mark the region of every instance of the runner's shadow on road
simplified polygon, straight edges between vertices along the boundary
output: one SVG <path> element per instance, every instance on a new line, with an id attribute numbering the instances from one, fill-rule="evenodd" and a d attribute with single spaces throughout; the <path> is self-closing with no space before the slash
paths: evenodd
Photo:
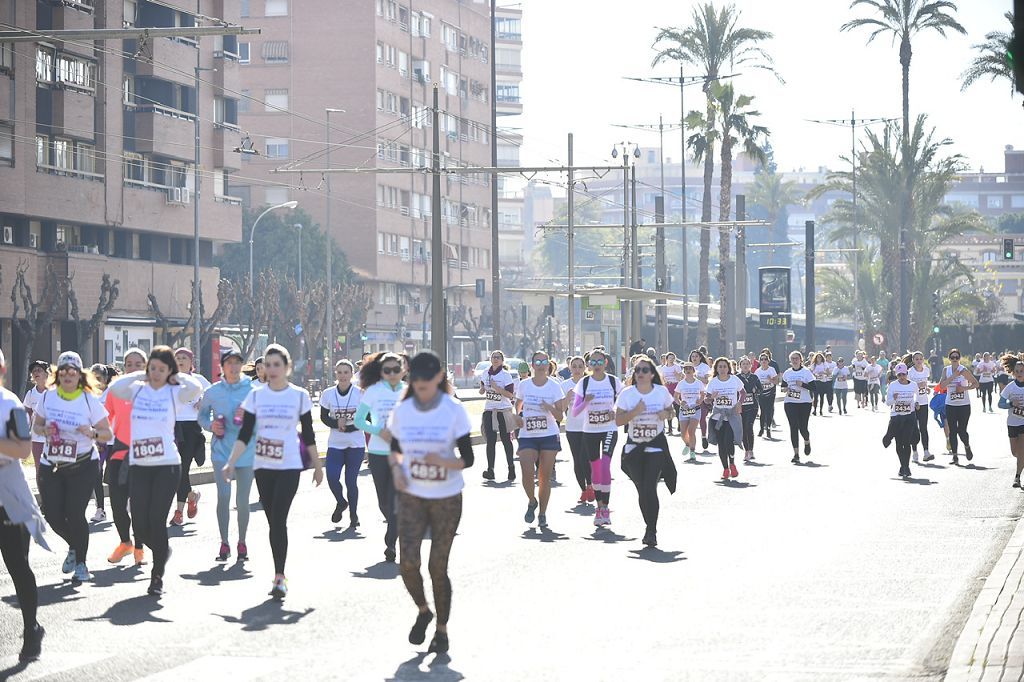
<path id="1" fill-rule="evenodd" d="M 927 463 L 922 463 L 917 465 L 922 468 L 935 469 L 947 469 L 948 467 L 944 465 Z"/>
<path id="2" fill-rule="evenodd" d="M 811 461 L 803 461 L 795 465 L 805 468 L 815 469 L 824 468 L 828 468 L 829 465 L 815 462 Z"/>
<path id="3" fill-rule="evenodd" d="M 593 516 L 595 512 L 595 507 L 589 504 L 581 503 L 577 503 L 574 507 L 565 511 L 568 514 L 573 514 L 581 516 Z"/>
<path id="4" fill-rule="evenodd" d="M 634 559 L 663 564 L 674 563 L 687 560 L 682 551 L 666 551 L 653 547 L 645 547 L 641 549 L 634 549 L 629 551 L 629 558 Z"/>
<path id="5" fill-rule="evenodd" d="M 552 543 L 561 540 L 567 540 L 568 536 L 551 530 L 550 528 L 533 528 L 531 527 L 522 533 L 521 537 L 524 539 L 539 541 L 543 543 Z"/>
<path id="6" fill-rule="evenodd" d="M 170 623 L 171 621 L 157 617 L 155 613 L 163 608 L 158 599 L 149 595 L 141 595 L 120 601 L 114 604 L 101 615 L 77 619 L 83 622 L 109 621 L 113 625 L 127 626 L 136 625 L 147 622 L 162 623 Z"/>
<path id="7" fill-rule="evenodd" d="M 197 533 L 194 527 L 186 530 L 184 526 L 168 526 L 168 538 L 185 538 L 197 536 Z"/>
<path id="8" fill-rule="evenodd" d="M 248 579 L 252 577 L 250 571 L 246 568 L 244 563 L 236 562 L 232 564 L 218 564 L 204 571 L 201 571 L 194 574 L 182 574 L 181 577 L 187 580 L 196 581 L 201 586 L 217 586 L 223 583 Z"/>
<path id="9" fill-rule="evenodd" d="M 5 680 L 26 670 L 31 663 L 29 662 L 18 662 L 13 665 L 5 669 L 0 669 L 0 680 Z"/>
<path id="10" fill-rule="evenodd" d="M 737 489 L 746 489 L 756 487 L 758 486 L 747 481 L 727 480 L 718 479 L 715 482 L 719 487 Z"/>
<path id="11" fill-rule="evenodd" d="M 489 480 L 483 480 L 482 486 L 486 488 L 496 488 L 496 489 L 513 487 L 517 485 L 517 481 L 513 480 L 513 481 L 506 480 L 501 482 Z"/>
<path id="12" fill-rule="evenodd" d="M 987 471 L 993 469 L 993 467 L 988 467 L 976 465 L 971 463 L 958 467 L 967 470 Z"/>
<path id="13" fill-rule="evenodd" d="M 245 610 L 237 617 L 217 614 L 213 614 L 223 619 L 226 623 L 241 624 L 243 631 L 262 631 L 273 625 L 293 625 L 315 610 L 311 607 L 301 611 L 289 611 L 284 608 L 282 602 L 273 599 L 269 599 L 260 604 Z"/>
<path id="14" fill-rule="evenodd" d="M 75 601 L 79 600 L 84 598 L 71 583 L 66 581 L 60 583 L 44 585 L 39 585 L 37 590 L 38 594 L 38 602 L 39 606 L 47 606 Z M 19 604 L 16 595 L 3 596 L 0 600 L 12 606 Z M 5 679 L 1 675 L 0 679 Z"/>
<path id="15" fill-rule="evenodd" d="M 915 484 L 925 486 L 935 485 L 938 484 L 938 481 L 933 481 L 929 479 L 925 478 L 919 478 L 909 477 L 903 481 L 910 484 Z"/>
<path id="16" fill-rule="evenodd" d="M 103 521 L 105 522 L 94 523 L 90 523 L 89 526 L 90 533 L 97 533 L 105 531 L 113 526 L 113 521 Z"/>
<path id="17" fill-rule="evenodd" d="M 596 528 L 590 536 L 583 536 L 587 540 L 601 542 L 607 544 L 617 544 L 623 542 L 633 542 L 637 538 L 628 538 L 625 536 L 617 534 L 607 528 Z"/>
<path id="18" fill-rule="evenodd" d="M 258 502 L 250 502 L 249 507 L 250 512 L 259 511 L 263 511 L 262 503 Z"/>
<path id="19" fill-rule="evenodd" d="M 709 464 L 709 462 L 702 461 L 698 460 L 691 460 L 687 459 L 682 461 L 682 464 L 687 465 L 696 465 L 700 466 Z"/>
<path id="20" fill-rule="evenodd" d="M 397 562 L 391 562 L 383 561 L 368 567 L 361 572 L 352 572 L 352 576 L 358 578 L 367 578 L 379 580 L 390 580 L 399 577 L 399 568 Z"/>
<path id="21" fill-rule="evenodd" d="M 350 526 L 341 530 L 338 526 L 319 535 L 314 537 L 314 539 L 322 540 L 326 540 L 330 542 L 341 542 L 346 540 L 361 539 L 366 538 L 360 533 L 356 527 Z"/>
<path id="22" fill-rule="evenodd" d="M 756 461 L 749 461 L 744 463 L 744 466 L 760 468 L 765 467 L 771 467 L 775 465 L 769 463 L 762 462 Z"/>
<path id="23" fill-rule="evenodd" d="M 458 682 L 465 679 L 464 675 L 450 667 L 451 657 L 447 654 L 437 654 L 428 665 L 428 669 L 423 671 L 422 666 L 430 654 L 426 653 L 420 653 L 399 665 L 392 678 L 386 678 L 386 682 L 397 682 L 409 680 L 428 680 L 442 682 Z"/>
<path id="24" fill-rule="evenodd" d="M 96 571 L 92 571 L 92 584 L 97 587 L 110 587 L 117 584 L 124 584 L 136 582 L 142 582 L 137 580 L 142 575 L 142 571 L 133 566 L 127 567 L 114 567 Z"/>

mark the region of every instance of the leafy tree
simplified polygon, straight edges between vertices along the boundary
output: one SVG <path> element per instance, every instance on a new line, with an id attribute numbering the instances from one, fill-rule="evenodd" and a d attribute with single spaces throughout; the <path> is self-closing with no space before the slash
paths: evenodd
<path id="1" fill-rule="evenodd" d="M 985 42 L 971 46 L 978 53 L 972 60 L 970 65 L 961 75 L 963 92 L 980 79 L 987 78 L 992 82 L 1005 81 L 1004 85 L 1009 87 L 1011 98 L 1016 91 L 1014 76 L 1007 57 L 1010 50 L 1010 43 L 1012 38 L 1013 14 L 1008 11 L 1004 15 L 1011 27 L 1011 32 L 993 31 L 985 34 Z"/>
<path id="2" fill-rule="evenodd" d="M 704 151 L 702 222 L 712 222 L 712 187 L 714 171 L 715 105 L 711 87 L 722 73 L 722 68 L 743 66 L 767 70 L 778 77 L 771 57 L 757 45 L 774 37 L 771 32 L 739 26 L 740 14 L 733 3 L 717 9 L 712 1 L 693 9 L 691 24 L 684 28 L 660 28 L 654 42 L 654 48 L 660 50 L 653 61 L 654 66 L 667 60 L 694 65 L 703 72 L 705 79 L 704 89 L 707 101 L 702 130 L 706 147 Z M 698 343 L 707 344 L 707 305 L 710 301 L 709 261 L 710 257 L 710 231 L 702 228 L 700 236 L 699 276 Z"/>
<path id="3" fill-rule="evenodd" d="M 999 217 L 997 224 L 997 228 L 999 232 L 1003 233 L 1024 234 L 1024 213 L 1010 213 Z"/>

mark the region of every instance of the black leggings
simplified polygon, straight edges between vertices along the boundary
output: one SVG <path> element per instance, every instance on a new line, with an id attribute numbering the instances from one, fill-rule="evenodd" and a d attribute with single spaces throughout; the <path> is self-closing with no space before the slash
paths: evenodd
<path id="1" fill-rule="evenodd" d="M 770 433 L 770 427 L 773 422 L 774 416 L 776 393 L 775 389 L 758 397 L 758 401 L 760 409 L 760 420 L 759 425 L 761 431 Z"/>
<path id="2" fill-rule="evenodd" d="M 752 405 L 746 405 L 742 406 L 743 444 L 744 451 L 753 451 L 754 447 L 754 424 L 757 419 L 758 413 L 758 407 L 756 403 Z"/>
<path id="3" fill-rule="evenodd" d="M 256 469 L 255 476 L 261 505 L 265 513 L 269 527 L 269 537 L 275 568 L 275 574 L 284 575 L 288 548 L 287 520 L 290 508 L 298 487 L 301 470 L 296 469 L 280 470 Z"/>
<path id="4" fill-rule="evenodd" d="M 811 403 L 785 403 L 784 408 L 789 424 L 792 447 L 796 450 L 799 446 L 799 436 L 803 436 L 805 443 L 809 443 L 809 430 L 808 426 L 811 409 Z"/>
<path id="5" fill-rule="evenodd" d="M 111 513 L 121 543 L 126 544 L 132 543 L 131 528 L 131 518 L 128 511 L 129 499 L 129 484 L 120 482 L 120 474 L 123 467 L 130 467 L 124 459 L 109 459 L 105 468 L 105 477 L 109 493 Z M 136 535 L 134 543 L 135 549 L 142 549 L 142 544 Z"/>
<path id="6" fill-rule="evenodd" d="M 668 450 L 668 444 L 663 433 L 659 438 L 647 444 L 645 448 L 634 445 L 628 441 L 624 447 L 622 458 L 622 468 L 637 488 L 640 508 L 648 533 L 656 532 L 660 508 L 660 503 L 657 492 L 657 487 L 662 475 L 665 454 Z M 646 448 L 657 448 L 659 452 L 652 452 Z"/>
<path id="7" fill-rule="evenodd" d="M 36 580 L 29 563 L 28 556 L 31 539 L 28 531 L 24 525 L 9 524 L 9 519 L 4 509 L 0 506 L 0 554 L 11 577 L 22 615 L 24 628 L 26 632 L 35 627 L 38 607 L 38 594 Z"/>
<path id="8" fill-rule="evenodd" d="M 97 467 L 97 475 L 94 486 L 94 495 L 97 509 L 105 509 L 104 497 L 103 474 L 106 463 L 108 459 L 110 449 L 110 445 L 106 444 L 96 444 L 100 454 L 100 458 L 96 461 Z"/>
<path id="9" fill-rule="evenodd" d="M 870 384 L 868 390 L 870 401 L 872 408 L 877 408 L 878 404 L 879 404 L 880 386 L 879 384 Z"/>
<path id="10" fill-rule="evenodd" d="M 510 433 L 506 419 L 507 412 L 499 411 L 483 411 L 481 430 L 485 438 L 486 446 L 486 454 L 489 472 L 494 470 L 496 454 L 496 444 L 499 436 L 504 447 L 509 471 L 514 471 L 513 452 L 513 447 Z M 495 431 L 494 424 L 495 419 L 498 425 L 498 431 Z"/>
<path id="11" fill-rule="evenodd" d="M 591 483 L 591 469 L 589 460 L 584 450 L 583 439 L 583 432 L 579 431 L 566 431 L 565 434 L 567 442 L 569 446 L 573 461 L 574 473 L 581 490 L 585 490 Z"/>
<path id="12" fill-rule="evenodd" d="M 76 554 L 76 560 L 80 563 L 86 563 L 89 544 L 89 529 L 85 514 L 86 508 L 94 490 L 95 478 L 98 474 L 95 462 L 87 461 L 64 470 L 64 464 L 56 474 L 52 466 L 40 465 L 38 485 L 43 504 L 45 519 L 57 535 L 63 539 Z"/>
<path id="13" fill-rule="evenodd" d="M 369 466 L 376 491 L 379 508 L 385 519 L 387 526 L 385 537 L 386 548 L 394 550 L 399 531 L 396 519 L 395 502 L 396 491 L 393 477 L 389 463 L 388 456 L 370 453 L 368 457 Z"/>
<path id="14" fill-rule="evenodd" d="M 192 421 L 177 422 L 176 437 L 176 442 L 181 458 L 181 476 L 177 491 L 177 501 L 181 503 L 186 502 L 189 494 L 192 490 L 190 482 L 190 469 L 193 461 L 197 460 L 205 462 L 205 437 L 198 422 Z"/>
<path id="15" fill-rule="evenodd" d="M 929 448 L 929 439 L 927 430 L 929 418 L 929 407 L 926 403 L 925 405 L 918 405 L 915 412 L 920 441 L 922 447 L 926 452 Z"/>
<path id="16" fill-rule="evenodd" d="M 733 430 L 729 424 L 724 422 L 717 434 L 717 446 L 718 452 L 723 468 L 727 469 L 734 463 L 735 445 L 735 438 Z"/>
<path id="17" fill-rule="evenodd" d="M 827 399 L 828 405 L 830 409 L 833 407 L 834 397 L 834 389 L 832 381 L 831 380 L 823 382 L 819 382 L 819 386 L 822 394 L 824 397 L 822 403 L 822 408 L 824 405 L 824 399 Z"/>
<path id="18" fill-rule="evenodd" d="M 979 383 L 981 402 L 984 410 L 985 403 L 987 398 L 988 408 L 992 409 L 994 382 L 987 382 L 985 383 Z"/>
<path id="19" fill-rule="evenodd" d="M 163 578 L 168 555 L 168 516 L 181 475 L 181 466 L 177 464 L 153 466 L 132 466 L 130 470 L 129 488 L 132 522 L 137 539 L 150 548 L 153 553 L 153 576 Z"/>
<path id="20" fill-rule="evenodd" d="M 462 493 L 439 499 L 425 499 L 401 492 L 398 496 L 399 511 L 398 522 L 401 554 L 400 571 L 405 586 L 418 608 L 427 605 L 421 568 L 421 545 L 429 528 L 431 541 L 428 569 L 431 579 L 438 625 L 447 625 L 450 616 L 452 589 L 447 569 L 452 544 L 457 532 L 462 512 Z"/>
<path id="21" fill-rule="evenodd" d="M 970 451 L 969 437 L 967 430 L 967 425 L 971 415 L 971 405 L 956 406 L 946 404 L 946 419 L 949 426 L 949 434 L 950 446 L 952 455 L 956 456 L 958 449 L 958 441 L 962 441 L 965 447 L 965 450 Z"/>

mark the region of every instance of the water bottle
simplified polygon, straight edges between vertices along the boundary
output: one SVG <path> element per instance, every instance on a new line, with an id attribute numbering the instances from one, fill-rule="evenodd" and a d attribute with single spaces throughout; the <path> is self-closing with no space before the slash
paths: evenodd
<path id="1" fill-rule="evenodd" d="M 233 417 L 233 424 L 236 426 L 241 426 L 243 422 L 243 409 L 239 406 L 235 411 Z"/>
<path id="2" fill-rule="evenodd" d="M 216 422 L 220 425 L 222 432 L 226 427 L 226 418 L 223 414 L 216 416 Z M 218 438 L 222 438 L 224 436 L 218 436 Z"/>

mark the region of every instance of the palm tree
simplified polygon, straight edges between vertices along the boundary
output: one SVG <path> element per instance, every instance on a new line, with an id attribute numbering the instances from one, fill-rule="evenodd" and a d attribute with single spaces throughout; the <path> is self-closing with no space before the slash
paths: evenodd
<path id="1" fill-rule="evenodd" d="M 712 92 L 716 105 L 721 144 L 720 212 L 719 221 L 725 222 L 730 220 L 733 151 L 738 144 L 743 153 L 763 166 L 768 162 L 765 148 L 770 132 L 766 127 L 751 123 L 761 113 L 749 108 L 753 101 L 754 96 L 742 95 L 736 96 L 732 85 L 713 84 Z M 730 261 L 731 229 L 723 225 L 719 229 L 719 261 L 718 278 L 720 297 L 720 335 L 723 349 L 727 341 L 727 324 L 725 312 L 728 308 L 728 288 L 726 280 L 726 263 Z"/>
<path id="2" fill-rule="evenodd" d="M 722 74 L 722 67 L 745 65 L 775 72 L 772 59 L 757 43 L 773 38 L 772 32 L 738 26 L 740 14 L 732 3 L 718 10 L 712 2 L 707 2 L 693 10 L 691 26 L 683 28 L 660 28 L 653 45 L 659 51 L 652 63 L 656 65 L 664 61 L 674 61 L 692 64 L 701 70 L 705 79 L 704 88 L 707 99 L 706 115 L 703 119 L 706 149 L 704 156 L 704 185 L 701 222 L 712 222 L 712 186 L 714 170 L 713 150 L 715 121 L 714 103 L 710 87 Z M 709 262 L 710 252 L 710 233 L 702 228 L 700 239 L 698 332 L 698 343 L 707 344 L 707 305 L 710 301 Z"/>
<path id="3" fill-rule="evenodd" d="M 1012 69 L 1007 59 L 1012 38 L 1013 16 L 1012 12 L 1007 12 L 1003 15 L 1009 22 L 1011 26 L 1011 32 L 992 31 L 985 35 L 985 42 L 972 46 L 978 53 L 971 62 L 970 66 L 960 75 L 963 81 L 961 90 L 964 91 L 979 79 L 986 77 L 991 81 L 1005 80 L 1010 87 L 1011 97 L 1015 91 L 1015 83 Z"/>
<path id="4" fill-rule="evenodd" d="M 875 16 L 854 19 L 842 25 L 841 30 L 847 31 L 866 26 L 871 30 L 867 43 L 871 43 L 879 35 L 892 34 L 893 42 L 899 41 L 899 57 L 902 73 L 902 86 L 903 146 L 909 146 L 910 123 L 909 102 L 909 72 L 912 56 L 912 38 L 919 33 L 932 29 L 945 38 L 947 30 L 966 34 L 966 29 L 951 15 L 957 11 L 957 4 L 951 0 L 851 0 L 850 9 L 863 4 L 874 10 Z M 897 279 L 896 295 L 899 302 L 900 324 L 900 345 L 907 344 L 909 334 L 909 291 L 904 291 L 907 273 L 901 266 L 901 277 Z M 899 222 L 899 249 L 905 262 L 912 262 L 912 256 L 907 249 L 911 241 L 908 236 L 910 203 L 912 191 L 908 183 L 901 205 L 905 208 Z M 904 178 L 910 183 L 911 175 L 908 171 Z M 910 159 L 909 155 L 905 153 L 904 160 Z"/>
<path id="5" fill-rule="evenodd" d="M 786 221 L 786 207 L 800 203 L 803 198 L 803 193 L 792 180 L 784 180 L 774 167 L 769 167 L 756 173 L 750 192 L 749 200 L 751 207 L 760 207 L 764 214 L 765 219 L 773 225 L 770 242 L 786 243 L 788 228 Z M 790 247 L 782 247 L 772 250 L 771 264 L 777 264 L 776 253 L 781 254 L 781 262 L 787 265 L 790 263 Z"/>

